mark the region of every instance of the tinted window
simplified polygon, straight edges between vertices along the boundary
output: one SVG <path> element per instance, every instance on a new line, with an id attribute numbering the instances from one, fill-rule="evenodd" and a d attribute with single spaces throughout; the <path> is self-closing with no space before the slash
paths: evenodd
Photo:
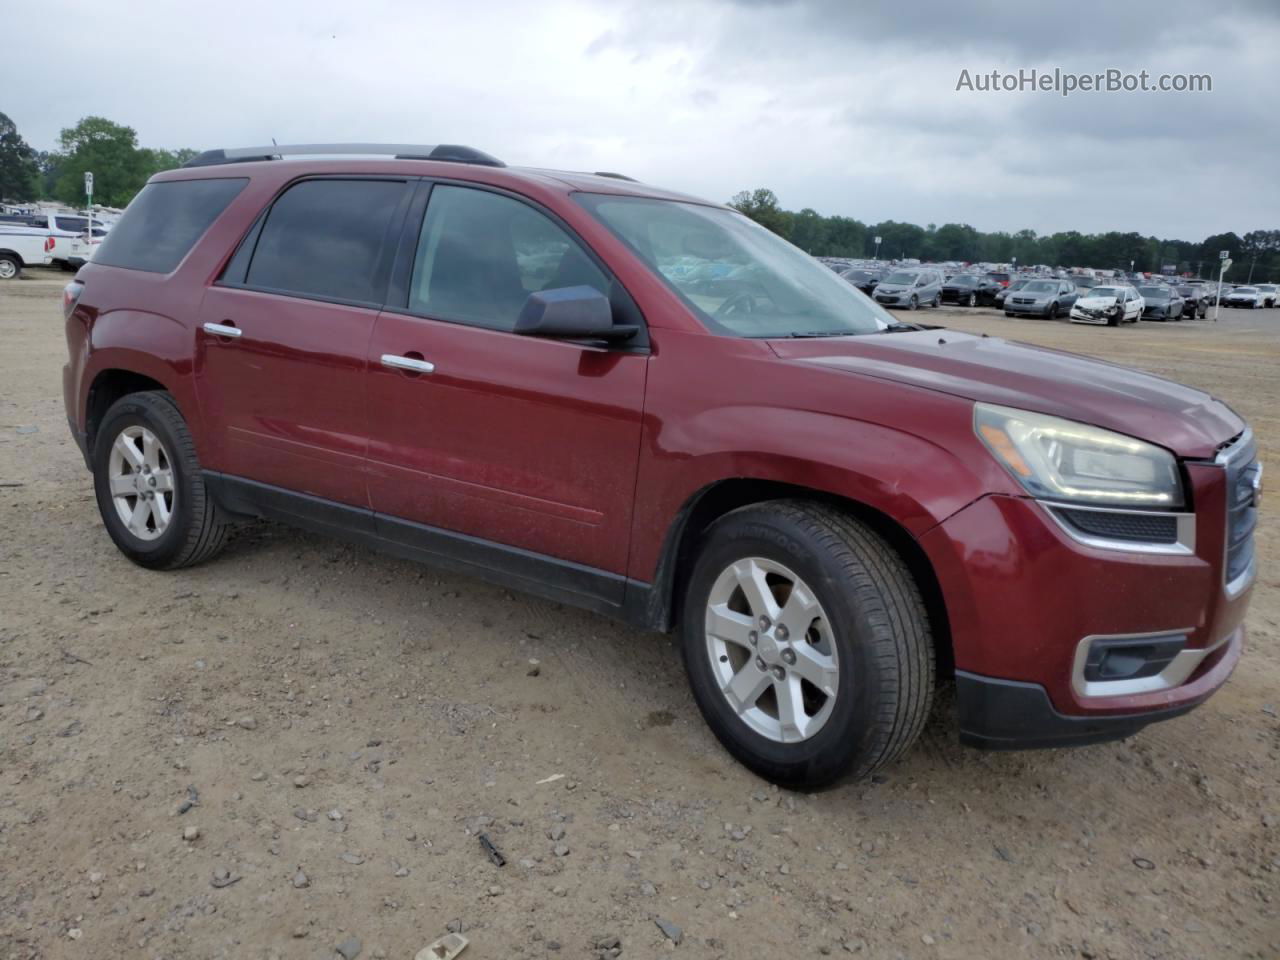
<path id="1" fill-rule="evenodd" d="M 75 232 L 82 232 L 87 229 L 88 224 L 86 218 L 68 217 L 55 217 L 55 229 L 66 231 Z"/>
<path id="2" fill-rule="evenodd" d="M 406 191 L 404 182 L 377 180 L 310 180 L 292 186 L 273 204 L 261 229 L 246 278 L 247 286 L 326 299 L 381 303 L 385 289 L 385 269 L 393 240 L 390 229 L 394 214 Z"/>
<path id="3" fill-rule="evenodd" d="M 440 184 L 434 187 L 422 228 L 410 287 L 409 308 L 427 315 L 502 330 L 511 330 L 530 292 L 586 285 L 607 296 L 611 293 L 609 279 L 562 228 L 527 204 L 496 193 Z"/>
<path id="4" fill-rule="evenodd" d="M 145 185 L 94 254 L 94 263 L 167 274 L 173 270 L 217 217 L 248 182 L 245 178 L 156 182 Z"/>

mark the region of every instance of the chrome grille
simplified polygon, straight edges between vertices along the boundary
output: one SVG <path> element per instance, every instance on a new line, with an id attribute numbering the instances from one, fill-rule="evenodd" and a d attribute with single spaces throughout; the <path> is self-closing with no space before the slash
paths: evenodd
<path id="1" fill-rule="evenodd" d="M 1226 470 L 1226 517 L 1224 579 L 1229 593 L 1239 592 L 1251 578 L 1255 560 L 1254 533 L 1257 522 L 1257 487 L 1262 469 L 1256 458 L 1256 445 L 1251 431 L 1247 431 L 1222 449 L 1217 458 Z"/>

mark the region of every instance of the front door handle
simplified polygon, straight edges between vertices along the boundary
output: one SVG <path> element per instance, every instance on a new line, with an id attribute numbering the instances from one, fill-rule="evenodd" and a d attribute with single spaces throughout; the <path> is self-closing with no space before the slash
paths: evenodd
<path id="1" fill-rule="evenodd" d="M 242 335 L 242 331 L 234 325 L 215 323 L 211 322 L 203 324 L 203 328 L 206 333 L 222 337 L 237 338 Z"/>
<path id="2" fill-rule="evenodd" d="M 385 354 L 380 357 L 382 366 L 408 371 L 414 373 L 431 374 L 435 368 L 434 364 L 423 359 L 407 356 Z"/>

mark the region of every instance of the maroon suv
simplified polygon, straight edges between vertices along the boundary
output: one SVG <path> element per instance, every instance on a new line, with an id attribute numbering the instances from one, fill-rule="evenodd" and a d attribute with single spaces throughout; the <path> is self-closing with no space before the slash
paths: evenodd
<path id="1" fill-rule="evenodd" d="M 738 758 L 770 779 L 811 785 L 869 772 L 900 754 L 922 730 L 937 683 L 955 681 L 961 739 L 976 746 L 1003 748 L 1080 744 L 1120 737 L 1198 705 L 1223 683 L 1241 656 L 1261 471 L 1245 421 L 1211 395 L 1131 369 L 996 339 L 901 323 L 819 263 L 732 210 L 614 176 L 511 168 L 469 147 L 323 146 L 212 151 L 149 182 L 66 292 L 65 404 L 109 534 L 125 556 L 149 568 L 173 569 L 212 557 L 235 521 L 266 516 L 572 603 L 654 630 L 679 629 L 693 694 L 715 733 Z"/>

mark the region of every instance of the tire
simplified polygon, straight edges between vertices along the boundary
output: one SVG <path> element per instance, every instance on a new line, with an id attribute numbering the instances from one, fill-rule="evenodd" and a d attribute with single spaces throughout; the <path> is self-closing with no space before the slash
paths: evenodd
<path id="1" fill-rule="evenodd" d="M 207 492 L 189 429 L 170 393 L 149 391 L 129 394 L 111 406 L 98 430 L 92 457 L 95 492 L 99 510 L 110 537 L 121 552 L 133 562 L 150 569 L 167 570 L 189 566 L 211 558 L 222 548 L 231 524 Z M 116 442 L 132 446 L 136 456 L 145 445 L 147 432 L 159 444 L 153 468 L 150 461 L 127 474 L 120 473 L 128 459 Z M 112 478 L 123 479 L 138 476 L 135 486 L 148 490 L 151 507 L 136 496 L 114 497 L 111 490 Z M 120 512 L 137 511 L 139 507 L 152 511 L 132 530 Z M 167 476 L 167 480 L 149 490 L 144 481 Z M 162 524 L 158 501 L 166 505 L 167 518 Z M 171 488 L 172 497 L 165 494 L 165 487 Z"/>
<path id="2" fill-rule="evenodd" d="M 934 651 L 927 615 L 918 587 L 899 555 L 867 526 L 836 509 L 801 501 L 775 501 L 737 509 L 717 521 L 705 536 L 684 596 L 681 619 L 682 650 L 693 694 L 711 730 L 734 757 L 767 780 L 792 786 L 821 787 L 844 777 L 862 778 L 901 755 L 917 738 L 929 713 L 935 681 Z M 794 577 L 817 602 L 818 617 L 809 621 L 802 639 L 788 648 L 779 623 L 764 631 L 737 584 L 742 565 L 772 564 Z M 831 697 L 799 678 L 801 667 L 788 674 L 783 662 L 795 664 L 795 649 L 826 656 L 818 643 L 833 652 L 836 676 Z M 733 631 L 756 628 L 755 650 L 707 631 L 711 598 L 723 596 Z M 780 726 L 784 712 L 778 689 L 804 690 L 802 712 L 821 700 L 813 715 L 801 717 L 813 732 Z M 733 705 L 723 687 L 740 676 L 764 689 L 744 708 Z M 787 594 L 770 594 L 783 610 L 777 618 L 803 624 L 807 615 L 788 615 Z M 770 724 L 782 732 L 780 737 L 759 729 Z M 767 655 L 775 665 L 756 674 Z M 767 715 L 770 696 L 777 717 Z M 733 594 L 724 594 L 726 576 Z"/>
<path id="3" fill-rule="evenodd" d="M 908 310 L 913 311 L 917 310 L 919 306 L 918 297 L 913 294 L 910 298 L 907 308 Z"/>
<path id="4" fill-rule="evenodd" d="M 1012 311 L 1006 310 L 1004 312 L 1006 317 L 1010 318 L 1014 317 L 1014 313 Z"/>
<path id="5" fill-rule="evenodd" d="M 936 309 L 941 305 L 941 293 L 936 294 L 932 302 L 931 306 Z"/>
<path id="6" fill-rule="evenodd" d="M 977 298 L 976 294 L 971 292 L 968 296 L 966 303 L 968 307 L 972 308 L 977 306 Z"/>
<path id="7" fill-rule="evenodd" d="M 1046 313 L 1046 320 L 1055 321 L 1058 317 L 1058 305 L 1056 301 L 1051 303 Z"/>
<path id="8" fill-rule="evenodd" d="M 1107 319 L 1106 325 L 1110 327 L 1119 327 L 1123 321 L 1123 313 L 1118 316 L 1109 316 Z"/>
<path id="9" fill-rule="evenodd" d="M 22 270 L 22 263 L 16 256 L 9 254 L 0 254 L 0 280 L 9 280 L 18 278 L 21 274 Z"/>

